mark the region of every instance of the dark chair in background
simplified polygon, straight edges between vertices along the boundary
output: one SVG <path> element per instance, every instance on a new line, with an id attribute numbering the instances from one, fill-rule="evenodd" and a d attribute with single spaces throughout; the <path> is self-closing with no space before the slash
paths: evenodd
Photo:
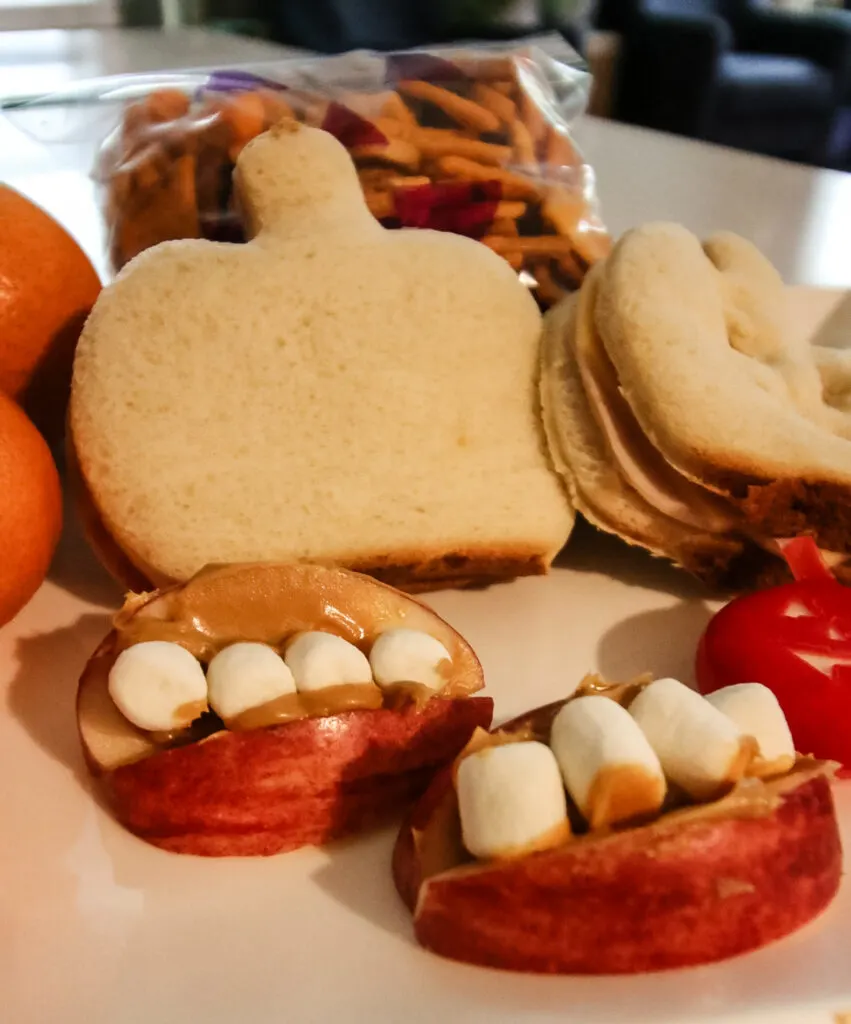
<path id="1" fill-rule="evenodd" d="M 619 33 L 622 45 L 614 114 L 624 121 L 750 150 L 818 164 L 827 161 L 837 110 L 851 87 L 851 17 L 843 11 L 804 15 L 779 12 L 751 0 L 600 0 L 597 27 Z"/>
<path id="2" fill-rule="evenodd" d="M 516 39 L 526 34 L 557 29 L 574 45 L 578 47 L 594 0 L 581 0 L 568 6 L 576 13 L 567 18 L 559 16 L 559 0 L 528 0 L 519 20 L 512 20 L 511 5 L 502 0 L 206 0 L 207 21 L 228 31 L 262 35 L 279 42 L 322 53 L 338 53 L 353 49 L 399 50 L 417 46 L 454 42 L 460 39 L 498 40 Z"/>
<path id="3" fill-rule="evenodd" d="M 563 23 L 556 14 L 548 15 L 548 3 L 530 1 L 525 17 L 514 24 L 506 12 L 507 5 L 496 0 L 277 0 L 263 4 L 273 38 L 281 42 L 327 53 L 334 53 L 356 48 L 369 48 L 384 51 L 451 42 L 461 39 L 508 40 L 548 29 L 559 29 L 574 46 L 579 43 L 584 14 L 574 23 L 569 20 Z M 591 8 L 589 1 L 579 8 Z"/>

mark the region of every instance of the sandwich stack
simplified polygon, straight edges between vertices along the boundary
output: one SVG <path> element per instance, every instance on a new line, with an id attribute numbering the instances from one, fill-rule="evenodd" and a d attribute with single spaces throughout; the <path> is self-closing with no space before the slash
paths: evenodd
<path id="1" fill-rule="evenodd" d="M 729 232 L 715 235 L 704 244 L 680 226 L 658 223 L 627 232 L 607 259 L 593 268 L 579 294 L 566 299 L 547 315 L 542 350 L 541 394 L 544 422 L 552 454 L 576 507 L 596 526 L 670 559 L 713 584 L 747 586 L 780 573 L 779 542 L 793 536 L 812 535 L 841 578 L 851 576 L 851 417 L 844 402 L 851 379 L 851 365 L 843 353 L 819 349 L 788 331 L 784 315 L 785 289 L 779 274 L 754 246 Z"/>

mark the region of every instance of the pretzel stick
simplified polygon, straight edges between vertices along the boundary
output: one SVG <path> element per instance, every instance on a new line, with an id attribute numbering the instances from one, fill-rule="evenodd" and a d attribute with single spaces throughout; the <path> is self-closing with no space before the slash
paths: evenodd
<path id="1" fill-rule="evenodd" d="M 547 190 L 542 207 L 542 214 L 560 234 L 572 239 L 574 249 L 588 266 L 609 255 L 612 246 L 611 237 L 603 230 L 587 224 L 588 208 L 584 198 L 576 194 L 572 194 L 562 187 L 554 186 Z"/>
<path id="2" fill-rule="evenodd" d="M 387 143 L 379 144 L 370 144 L 354 147 L 349 151 L 354 159 L 375 159 L 412 170 L 416 169 L 420 162 L 420 152 L 415 146 L 401 139 L 391 139 Z"/>
<path id="3" fill-rule="evenodd" d="M 133 183 L 131 174 L 126 167 L 122 166 L 115 171 L 109 183 L 108 189 L 108 201 L 113 215 L 117 214 L 128 201 L 133 190 Z"/>
<path id="4" fill-rule="evenodd" d="M 561 256 L 557 260 L 558 265 L 563 274 L 566 275 L 575 288 L 579 287 L 585 275 L 585 271 L 576 259 L 574 253 L 572 252 Z"/>
<path id="5" fill-rule="evenodd" d="M 523 255 L 517 252 L 513 253 L 500 254 L 503 259 L 516 271 L 520 271 L 522 269 L 524 260 Z"/>
<path id="6" fill-rule="evenodd" d="M 587 211 L 585 202 L 582 196 L 559 186 L 552 186 L 545 189 L 541 210 L 543 216 L 550 222 L 557 232 L 563 235 L 570 236 L 580 231 L 580 223 L 586 215 Z"/>
<path id="7" fill-rule="evenodd" d="M 168 170 L 169 162 L 167 156 L 161 146 L 157 144 L 152 144 L 137 152 L 122 164 L 122 171 L 130 175 L 133 187 L 143 190 L 153 187 L 164 177 Z"/>
<path id="8" fill-rule="evenodd" d="M 195 171 L 196 163 L 194 156 L 186 154 L 178 158 L 174 165 L 175 190 L 179 201 L 184 209 L 197 210 Z"/>
<path id="9" fill-rule="evenodd" d="M 493 220 L 490 230 L 492 234 L 508 237 L 516 237 L 520 234 L 515 220 L 508 218 L 497 218 Z"/>
<path id="10" fill-rule="evenodd" d="M 530 256 L 561 256 L 571 251 L 571 240 L 558 235 L 510 237 L 505 237 L 494 234 L 483 236 L 481 242 L 501 255 L 517 252 Z"/>
<path id="11" fill-rule="evenodd" d="M 531 271 L 537 282 L 535 293 L 545 304 L 552 305 L 561 299 L 564 294 L 564 289 L 560 287 L 554 279 L 551 271 L 545 262 L 533 264 Z"/>
<path id="12" fill-rule="evenodd" d="M 521 119 L 526 127 L 537 155 L 537 147 L 545 140 L 547 132 L 547 124 L 538 106 L 521 86 L 520 91 L 519 106 Z"/>
<path id="13" fill-rule="evenodd" d="M 382 111 L 382 116 L 392 117 L 404 124 L 405 123 L 412 127 L 417 127 L 418 123 L 412 112 L 402 99 L 397 92 L 390 92 L 387 96 L 384 108 Z"/>
<path id="14" fill-rule="evenodd" d="M 398 91 L 408 96 L 434 104 L 459 123 L 480 133 L 495 132 L 499 130 L 499 120 L 493 112 L 472 101 L 459 96 L 444 88 L 428 82 L 413 80 L 398 82 Z"/>
<path id="15" fill-rule="evenodd" d="M 386 191 L 390 186 L 392 180 L 398 177 L 397 171 L 391 167 L 365 167 L 358 169 L 358 176 L 363 190 Z"/>
<path id="16" fill-rule="evenodd" d="M 486 109 L 492 112 L 505 124 L 510 124 L 515 118 L 517 113 L 515 104 L 509 97 L 494 89 L 482 82 L 476 82 L 472 90 L 472 98 Z"/>
<path id="17" fill-rule="evenodd" d="M 132 151 L 138 143 L 140 137 L 151 123 L 150 116 L 146 104 L 142 102 L 136 102 L 128 105 L 125 109 L 120 130 L 120 150 L 125 155 Z"/>
<path id="18" fill-rule="evenodd" d="M 500 168 L 488 167 L 462 157 L 448 156 L 438 160 L 438 166 L 441 171 L 451 177 L 457 177 L 477 181 L 498 181 L 502 186 L 503 195 L 508 198 L 529 199 L 539 198 L 536 184 L 529 179 Z"/>
<path id="19" fill-rule="evenodd" d="M 230 126 L 234 136 L 233 141 L 245 143 L 258 135 L 264 130 L 266 121 L 264 104 L 262 98 L 255 93 L 245 92 L 230 97 L 226 100 L 221 109 L 222 120 Z"/>
<path id="20" fill-rule="evenodd" d="M 413 127 L 408 123 L 391 116 L 381 116 L 376 118 L 374 122 L 376 129 L 382 133 L 387 139 L 401 139 L 409 142 L 413 131 L 418 129 L 416 123 Z"/>
<path id="21" fill-rule="evenodd" d="M 582 167 L 583 160 L 567 135 L 550 126 L 548 130 L 545 152 L 545 162 L 554 167 Z"/>
<path id="22" fill-rule="evenodd" d="M 508 219 L 516 219 L 521 217 L 525 214 L 527 207 L 527 203 L 516 201 L 499 201 L 496 207 L 495 214 L 495 218 Z"/>
<path id="23" fill-rule="evenodd" d="M 421 187 L 426 186 L 431 184 L 431 179 L 427 176 L 423 175 L 401 176 L 396 175 L 389 178 L 389 183 L 390 187 L 395 189 Z"/>
<path id="24" fill-rule="evenodd" d="M 467 138 L 452 130 L 419 128 L 411 133 L 411 142 L 418 147 L 424 156 L 432 158 L 455 155 L 480 162 L 499 166 L 508 162 L 511 156 L 510 147 L 488 143 L 475 139 Z"/>
<path id="25" fill-rule="evenodd" d="M 515 119 L 510 123 L 509 130 L 516 160 L 521 167 L 532 169 L 537 167 L 534 143 L 528 129 L 521 119 Z"/>
<path id="26" fill-rule="evenodd" d="M 148 95 L 144 102 L 147 113 L 151 120 L 161 122 L 178 120 L 189 112 L 190 101 L 186 94 L 177 89 L 169 88 L 157 89 Z"/>
<path id="27" fill-rule="evenodd" d="M 377 219 L 381 219 L 395 215 L 395 205 L 392 195 L 386 191 L 364 192 L 367 206 L 372 214 Z"/>

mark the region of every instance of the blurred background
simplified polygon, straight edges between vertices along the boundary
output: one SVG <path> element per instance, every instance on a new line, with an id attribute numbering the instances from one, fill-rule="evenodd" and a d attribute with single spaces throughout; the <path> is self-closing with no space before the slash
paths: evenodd
<path id="1" fill-rule="evenodd" d="M 85 61 L 86 45 L 103 47 L 111 32 L 130 27 L 175 31 L 189 26 L 296 49 L 330 53 L 361 47 L 389 50 L 460 40 L 506 39 L 544 31 L 560 31 L 584 56 L 596 78 L 591 112 L 599 116 L 817 166 L 851 170 L 851 0 L 63 0 L 0 0 L 0 91 L 52 86 L 62 64 Z M 182 42 L 174 54 L 180 67 L 192 64 L 192 49 Z M 112 63 L 101 54 L 95 70 L 125 70 L 118 58 Z M 56 32 L 69 29 L 98 29 L 97 37 L 90 35 Z"/>

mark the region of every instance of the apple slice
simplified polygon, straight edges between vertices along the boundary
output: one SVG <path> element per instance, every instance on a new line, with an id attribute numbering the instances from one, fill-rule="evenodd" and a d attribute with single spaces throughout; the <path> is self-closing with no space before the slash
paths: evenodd
<path id="1" fill-rule="evenodd" d="M 409 816 L 398 837 L 393 860 L 394 881 L 401 896 L 413 913 L 416 938 L 423 946 L 443 956 L 475 964 L 516 971 L 577 974 L 632 973 L 707 963 L 755 949 L 798 929 L 827 907 L 840 885 L 842 853 L 825 764 L 801 758 L 790 774 L 767 783 L 752 779 L 715 803 L 671 811 L 647 826 L 583 835 L 559 847 L 510 860 L 475 863 L 463 849 L 451 766 L 439 774 Z M 545 738 L 561 701 L 524 716 L 499 731 Z"/>
<path id="2" fill-rule="evenodd" d="M 81 676 L 77 705 L 78 726 L 86 759 L 118 820 L 139 837 L 171 851 L 211 856 L 271 854 L 322 842 L 373 826 L 397 814 L 422 793 L 436 770 L 459 753 L 477 727 L 489 728 L 493 707 L 491 699 L 469 696 L 483 685 L 481 668 L 471 648 L 444 620 L 412 598 L 370 578 L 342 570 L 308 565 L 252 565 L 209 568 L 186 583 L 151 594 L 131 596 Z M 113 703 L 108 690 L 109 671 L 121 650 L 141 640 L 158 639 L 180 642 L 204 662 L 225 645 L 245 639 L 279 646 L 286 637 L 305 629 L 325 629 L 366 648 L 380 631 L 402 625 L 427 632 L 441 641 L 451 655 L 451 673 L 445 688 L 432 699 L 376 709 L 357 709 L 244 731 L 228 731 L 215 719 L 212 733 L 203 723 L 173 746 L 164 746 L 126 720 Z"/>

